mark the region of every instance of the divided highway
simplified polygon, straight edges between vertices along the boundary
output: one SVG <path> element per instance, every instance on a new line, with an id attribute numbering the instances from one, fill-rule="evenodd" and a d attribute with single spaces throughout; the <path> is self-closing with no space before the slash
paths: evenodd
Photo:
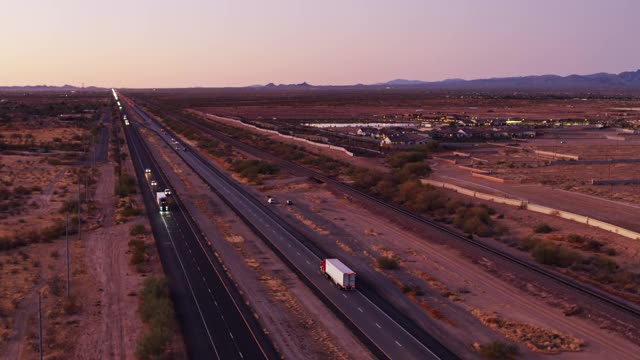
<path id="1" fill-rule="evenodd" d="M 214 166 L 211 162 L 193 151 L 182 151 L 187 145 L 179 144 L 178 154 L 254 231 L 266 241 L 325 302 L 345 320 L 347 324 L 361 336 L 374 352 L 380 356 L 395 359 L 446 359 L 457 358 L 451 352 L 426 333 L 420 333 L 420 341 L 359 291 L 340 291 L 320 274 L 319 269 L 321 259 L 300 240 L 298 234 L 285 224 L 283 220 L 269 208 L 249 194 L 239 185 Z M 132 104 L 137 113 L 147 121 L 147 126 L 158 133 L 171 147 L 176 147 L 168 133 L 163 131 L 161 126 Z"/>
<path id="2" fill-rule="evenodd" d="M 260 325 L 253 317 L 251 312 L 211 251 L 197 226 L 188 214 L 177 196 L 173 194 L 169 213 L 160 213 L 156 204 L 155 191 L 162 191 L 171 187 L 133 125 L 126 125 L 124 129 L 137 177 L 140 183 L 143 197 L 161 260 L 168 279 L 173 299 L 190 359 L 275 359 L 279 356 L 272 343 L 262 331 Z M 152 178 L 158 185 L 152 188 L 150 184 Z M 150 169 L 150 173 L 146 174 L 144 169 Z"/>

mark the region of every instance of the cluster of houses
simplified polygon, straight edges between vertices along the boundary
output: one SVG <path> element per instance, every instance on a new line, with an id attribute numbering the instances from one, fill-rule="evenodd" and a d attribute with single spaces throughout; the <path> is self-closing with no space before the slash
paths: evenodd
<path id="1" fill-rule="evenodd" d="M 424 145 L 433 140 L 456 141 L 466 141 L 495 140 L 517 138 L 534 138 L 537 132 L 529 127 L 517 126 L 457 126 L 443 125 L 445 126 L 427 127 L 387 127 L 383 128 L 367 127 L 359 127 L 353 134 L 359 136 L 378 140 L 381 147 L 392 148 L 406 148 Z"/>

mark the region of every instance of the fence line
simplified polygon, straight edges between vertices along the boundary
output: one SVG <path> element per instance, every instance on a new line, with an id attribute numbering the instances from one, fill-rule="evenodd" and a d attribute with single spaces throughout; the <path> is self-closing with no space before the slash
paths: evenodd
<path id="1" fill-rule="evenodd" d="M 294 136 L 288 135 L 283 134 L 277 131 L 261 128 L 254 125 L 243 122 L 240 120 L 222 117 L 215 115 L 206 113 L 206 117 L 211 118 L 215 120 L 220 119 L 233 122 L 241 126 L 248 127 L 257 130 L 257 131 L 276 135 L 285 138 L 291 139 L 297 141 L 304 142 L 311 145 L 321 147 L 328 148 L 334 150 L 341 151 L 350 156 L 354 156 L 354 154 L 343 147 L 315 142 L 305 139 Z"/>
<path id="2" fill-rule="evenodd" d="M 564 219 L 569 220 L 588 225 L 626 237 L 635 240 L 640 240 L 640 233 L 627 229 L 599 220 L 586 216 L 565 211 L 532 203 L 524 200 L 514 199 L 504 197 L 475 191 L 455 185 L 449 183 L 426 179 L 422 179 L 422 183 L 431 185 L 438 188 L 443 188 L 455 191 L 461 194 L 480 199 L 513 206 L 523 209 L 544 214 L 558 217 Z"/>

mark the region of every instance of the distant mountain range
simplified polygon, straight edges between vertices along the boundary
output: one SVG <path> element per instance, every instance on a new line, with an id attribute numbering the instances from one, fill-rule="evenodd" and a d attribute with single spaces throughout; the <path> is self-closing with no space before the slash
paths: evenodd
<path id="1" fill-rule="evenodd" d="M 362 84 L 341 87 L 365 88 L 372 87 L 416 87 L 432 89 L 453 90 L 473 89 L 484 90 L 578 90 L 582 91 L 597 90 L 629 90 L 640 91 L 640 70 L 618 73 L 617 74 L 599 73 L 588 75 L 571 75 L 567 76 L 549 75 L 493 78 L 466 80 L 457 78 L 438 81 L 429 81 L 397 79 L 386 82 L 366 85 Z M 37 85 L 35 86 L 0 86 L 0 91 L 23 91 L 62 90 L 66 91 L 77 90 L 93 90 L 104 89 L 97 87 L 78 87 L 70 85 L 59 86 Z M 276 89 L 300 89 L 322 87 L 329 86 L 315 86 L 304 82 L 297 84 L 277 84 L 271 83 L 264 85 L 252 85 L 247 88 Z"/>
<path id="2" fill-rule="evenodd" d="M 632 90 L 640 90 L 640 70 L 617 74 L 599 73 L 588 75 L 571 75 L 567 76 L 551 75 L 494 78 L 467 80 L 456 78 L 439 81 L 428 81 L 401 79 L 397 79 L 382 83 L 350 85 L 345 87 L 392 87 L 396 88 L 405 87 L 417 87 L 433 89 L 454 90 L 470 89 L 487 90 L 577 90 L 585 91 L 609 89 Z M 326 87 L 324 86 L 314 86 L 305 82 L 300 84 L 282 84 L 278 85 L 271 83 L 264 85 L 254 85 L 250 88 L 282 88 L 286 89 L 301 88 Z"/>
<path id="3" fill-rule="evenodd" d="M 476 89 L 509 89 L 513 88 L 522 89 L 596 89 L 609 88 L 632 89 L 640 89 L 640 70 L 633 72 L 623 72 L 619 74 L 599 73 L 588 75 L 572 75 L 566 76 L 550 75 L 495 78 L 468 80 L 460 79 L 449 79 L 441 81 L 430 82 L 417 80 L 398 79 L 383 83 L 373 84 L 375 86 L 421 86 L 433 88 L 454 89 L 461 89 L 465 88 Z"/>

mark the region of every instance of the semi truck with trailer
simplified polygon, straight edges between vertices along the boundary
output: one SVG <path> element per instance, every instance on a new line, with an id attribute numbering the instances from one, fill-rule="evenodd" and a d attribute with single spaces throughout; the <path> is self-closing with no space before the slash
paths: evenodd
<path id="1" fill-rule="evenodd" d="M 158 192 L 157 191 L 156 196 L 157 203 L 159 207 L 159 211 L 162 212 L 168 211 L 168 203 L 166 195 L 164 192 Z"/>
<path id="2" fill-rule="evenodd" d="M 333 283 L 341 289 L 346 289 L 348 290 L 355 289 L 355 283 L 356 273 L 350 269 L 344 264 L 340 260 L 333 258 L 335 259 L 323 259 L 321 263 L 320 268 L 321 273 L 331 280 Z"/>

